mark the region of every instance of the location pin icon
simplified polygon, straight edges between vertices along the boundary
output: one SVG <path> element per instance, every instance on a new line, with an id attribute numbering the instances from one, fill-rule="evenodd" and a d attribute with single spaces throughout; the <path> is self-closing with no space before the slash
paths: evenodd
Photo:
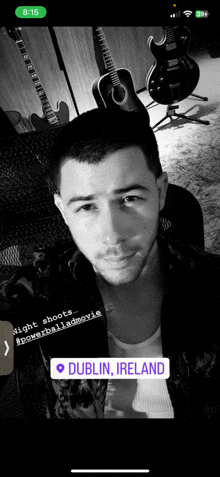
<path id="1" fill-rule="evenodd" d="M 63 364 L 60 363 L 60 365 L 59 363 L 56 367 L 59 373 L 62 373 L 64 369 L 65 368 Z"/>

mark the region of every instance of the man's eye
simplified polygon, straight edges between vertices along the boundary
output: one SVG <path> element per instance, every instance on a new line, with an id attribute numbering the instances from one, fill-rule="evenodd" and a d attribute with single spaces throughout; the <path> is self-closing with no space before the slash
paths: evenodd
<path id="1" fill-rule="evenodd" d="M 121 200 L 125 203 L 134 202 L 138 200 L 141 200 L 141 198 L 137 196 L 127 196 L 125 197 Z"/>
<path id="2" fill-rule="evenodd" d="M 77 208 L 77 212 L 81 211 L 88 212 L 96 208 L 94 205 L 95 204 L 86 204 L 82 206 L 78 209 Z"/>

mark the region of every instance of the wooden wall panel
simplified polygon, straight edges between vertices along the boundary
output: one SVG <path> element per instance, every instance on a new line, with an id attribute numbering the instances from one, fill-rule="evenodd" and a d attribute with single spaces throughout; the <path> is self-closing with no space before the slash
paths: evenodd
<path id="1" fill-rule="evenodd" d="M 93 82 L 99 75 L 99 71 L 96 62 L 93 43 L 92 32 L 92 27 L 55 27 L 55 31 L 63 58 L 65 63 L 76 101 L 80 114 L 97 106 L 92 94 L 91 86 Z M 135 90 L 139 90 L 145 87 L 147 73 L 153 62 L 153 57 L 147 45 L 147 40 L 151 34 L 157 43 L 162 38 L 162 27 L 103 27 L 103 28 L 113 61 L 116 68 L 127 68 L 131 73 L 133 78 Z"/>
<path id="2" fill-rule="evenodd" d="M 97 106 L 92 94 L 91 86 L 93 82 L 99 75 L 99 71 L 95 59 L 92 35 L 92 27 L 86 27 L 56 27 L 54 28 L 62 55 L 67 71 L 68 76 L 73 90 L 78 109 L 80 114 Z"/>
<path id="3" fill-rule="evenodd" d="M 54 27 L 55 32 L 79 113 L 89 110 L 97 106 L 92 93 L 92 83 L 99 76 L 99 72 L 95 57 L 92 33 L 92 27 L 88 26 L 76 27 Z M 30 113 L 36 113 L 42 118 L 41 103 L 30 77 L 17 45 L 2 28 L 0 32 L 0 107 L 5 111 L 15 110 L 20 112 L 22 116 L 28 117 Z M 141 26 L 115 27 L 108 26 L 103 28 L 114 64 L 116 68 L 127 68 L 132 74 L 135 90 L 138 91 L 145 87 L 147 73 L 153 62 L 153 57 L 148 47 L 147 42 L 149 36 L 153 35 L 155 42 L 161 41 L 162 35 L 162 28 Z M 70 121 L 77 115 L 64 73 L 60 69 L 48 27 L 24 26 L 21 32 L 25 45 L 53 109 L 57 110 L 57 101 L 64 101 L 68 104 L 70 111 Z"/>
<path id="4" fill-rule="evenodd" d="M 20 112 L 22 116 L 27 117 L 32 113 L 35 113 L 42 117 L 42 111 L 41 102 L 27 69 L 17 45 L 3 28 L 0 31 L 0 86 L 0 105 L 4 111 L 16 110 Z M 21 34 L 26 47 L 53 110 L 57 110 L 57 102 L 63 100 L 69 105 L 71 120 L 75 117 L 76 113 L 64 75 L 63 71 L 60 70 L 48 27 L 22 27 Z"/>

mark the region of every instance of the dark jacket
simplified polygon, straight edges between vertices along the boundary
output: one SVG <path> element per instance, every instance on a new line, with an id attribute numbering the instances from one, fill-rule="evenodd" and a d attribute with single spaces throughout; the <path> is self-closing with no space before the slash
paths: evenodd
<path id="1" fill-rule="evenodd" d="M 0 294 L 1 320 L 10 321 L 16 331 L 14 369 L 11 375 L 0 377 L 0 416 L 5 417 L 68 418 L 104 418 L 104 406 L 107 380 L 51 380 L 49 373 L 49 365 L 51 357 L 108 357 L 106 317 L 102 299 L 96 287 L 93 268 L 83 255 L 69 246 L 60 255 L 56 248 L 43 250 L 35 256 L 34 264 L 23 267 L 9 280 L 1 285 Z M 158 243 L 166 253 L 170 268 L 169 282 L 162 305 L 161 318 L 161 329 L 163 356 L 170 358 L 170 376 L 167 380 L 167 385 L 174 411 L 174 418 L 185 419 L 208 419 L 220 417 L 220 350 L 219 327 L 220 292 L 220 256 L 207 253 L 194 247 L 168 241 L 158 235 Z M 28 342 L 21 346 L 16 344 L 16 338 L 25 336 L 20 331 L 24 325 L 34 323 L 39 331 L 54 326 L 55 320 L 61 329 L 57 332 Z M 69 318 L 95 315 L 98 310 L 97 317 L 68 328 L 62 327 Z"/>

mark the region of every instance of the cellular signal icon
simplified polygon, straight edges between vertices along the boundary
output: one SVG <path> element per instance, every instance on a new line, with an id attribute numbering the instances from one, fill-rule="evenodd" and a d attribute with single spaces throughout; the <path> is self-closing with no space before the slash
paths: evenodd
<path id="1" fill-rule="evenodd" d="M 189 17 L 193 12 L 189 10 L 186 10 L 182 13 L 187 17 Z"/>
<path id="2" fill-rule="evenodd" d="M 172 14 L 170 14 L 170 16 L 171 18 L 180 17 L 180 11 L 176 12 Z"/>

